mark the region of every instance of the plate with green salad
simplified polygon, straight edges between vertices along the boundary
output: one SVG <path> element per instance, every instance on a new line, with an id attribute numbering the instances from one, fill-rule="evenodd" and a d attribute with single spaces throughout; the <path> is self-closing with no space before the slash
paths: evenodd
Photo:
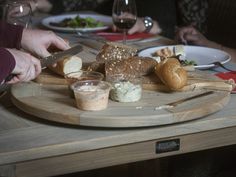
<path id="1" fill-rule="evenodd" d="M 73 32 L 77 31 L 84 32 L 92 32 L 99 31 L 107 29 L 112 26 L 112 18 L 109 16 L 102 15 L 98 14 L 84 14 L 86 13 L 81 14 L 75 13 L 77 14 L 65 14 L 47 17 L 42 20 L 42 24 L 46 27 L 53 30 L 65 32 Z"/>

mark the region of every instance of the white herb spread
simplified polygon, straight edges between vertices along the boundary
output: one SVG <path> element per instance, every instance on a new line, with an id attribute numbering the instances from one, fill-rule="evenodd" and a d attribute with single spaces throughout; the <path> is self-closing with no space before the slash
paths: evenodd
<path id="1" fill-rule="evenodd" d="M 122 102 L 133 102 L 138 101 L 141 97 L 142 93 L 142 89 L 141 85 L 136 85 L 128 81 L 123 81 L 125 82 L 118 82 L 114 83 L 113 88 L 111 90 L 110 94 L 110 98 L 115 101 Z"/>

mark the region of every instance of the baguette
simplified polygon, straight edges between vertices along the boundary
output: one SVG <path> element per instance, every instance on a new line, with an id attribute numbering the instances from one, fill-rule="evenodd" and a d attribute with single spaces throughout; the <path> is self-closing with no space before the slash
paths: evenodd
<path id="1" fill-rule="evenodd" d="M 82 61 L 80 57 L 76 56 L 71 56 L 73 57 L 66 58 L 62 60 L 58 61 L 56 67 L 51 66 L 47 67 L 54 72 L 62 76 L 64 76 L 64 75 L 69 73 L 74 72 L 81 70 L 82 66 Z"/>
<path id="2" fill-rule="evenodd" d="M 161 62 L 156 65 L 155 70 L 156 75 L 159 77 L 162 82 L 172 90 L 177 90 L 183 88 L 187 83 L 187 73 L 185 69 L 183 68 L 178 60 L 174 58 L 168 58 Z"/>

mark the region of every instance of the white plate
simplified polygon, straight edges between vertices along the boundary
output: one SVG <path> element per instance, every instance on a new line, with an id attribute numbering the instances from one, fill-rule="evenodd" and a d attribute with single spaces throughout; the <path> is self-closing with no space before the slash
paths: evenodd
<path id="1" fill-rule="evenodd" d="M 212 64 L 211 63 L 218 61 L 224 64 L 230 61 L 231 57 L 229 54 L 223 51 L 216 49 L 204 47 L 196 46 L 184 46 L 184 51 L 186 55 L 186 59 L 195 61 L 198 64 L 194 67 L 200 69 L 207 69 L 215 66 Z M 160 47 L 155 47 L 149 48 L 142 50 L 139 52 L 139 56 L 148 57 L 152 57 L 152 53 L 163 48 L 169 47 L 172 50 L 174 46 L 162 46 Z"/>
<path id="2" fill-rule="evenodd" d="M 86 14 L 82 13 L 84 14 L 66 14 L 54 16 L 52 16 L 45 18 L 42 20 L 42 24 L 46 27 L 50 29 L 65 32 L 72 32 L 76 31 L 85 32 L 93 32 L 108 29 L 112 24 L 112 18 L 109 16 L 94 14 Z M 74 18 L 78 15 L 82 18 L 90 17 L 93 18 L 98 21 L 102 22 L 105 25 L 101 27 L 89 28 L 76 28 L 64 27 L 60 27 L 54 26 L 50 24 L 52 22 L 57 23 L 67 18 Z"/>

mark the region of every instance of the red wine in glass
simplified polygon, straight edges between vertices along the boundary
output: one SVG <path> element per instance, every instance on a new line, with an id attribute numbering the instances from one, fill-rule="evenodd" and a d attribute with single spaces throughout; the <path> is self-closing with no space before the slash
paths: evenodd
<path id="1" fill-rule="evenodd" d="M 113 21 L 116 26 L 120 29 L 124 29 L 127 30 L 133 27 L 136 22 L 136 19 L 130 19 L 126 18 L 128 19 L 116 19 Z"/>
<path id="2" fill-rule="evenodd" d="M 137 12 L 136 7 L 135 0 L 114 0 L 112 14 L 113 22 L 119 29 L 123 30 L 123 42 L 125 45 L 126 41 L 126 35 L 127 31 L 135 25 L 137 17 Z"/>

